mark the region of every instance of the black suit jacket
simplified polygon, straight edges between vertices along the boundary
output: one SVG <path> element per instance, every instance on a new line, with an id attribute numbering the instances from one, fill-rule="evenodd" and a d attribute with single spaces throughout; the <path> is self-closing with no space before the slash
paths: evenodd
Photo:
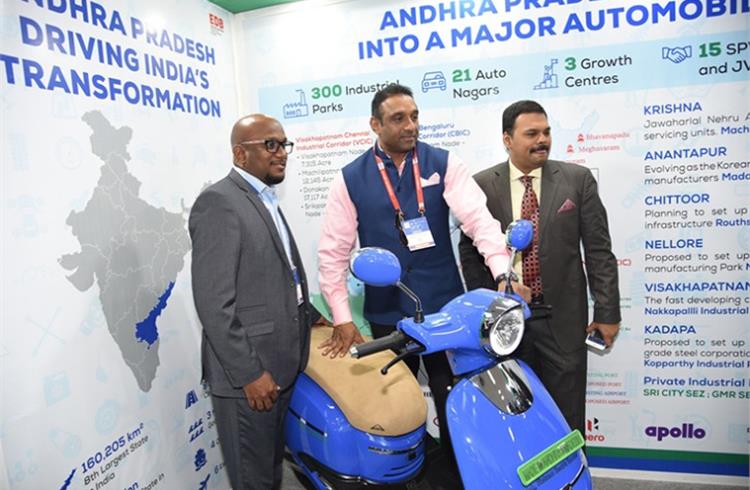
<path id="1" fill-rule="evenodd" d="M 189 228 L 193 244 L 192 261 L 192 287 L 197 312 L 203 327 L 202 361 L 204 377 L 215 396 L 245 398 L 242 387 L 267 371 L 283 389 L 291 385 L 306 365 L 309 352 L 309 326 L 320 316 L 309 303 L 306 277 L 298 251 L 290 230 L 292 258 L 299 271 L 305 300 L 303 307 L 298 307 L 296 289 L 291 267 L 272 217 L 256 192 L 238 172 L 232 170 L 228 176 L 203 191 L 196 200 L 190 213 Z"/>
<path id="2" fill-rule="evenodd" d="M 605 323 L 620 323 L 620 313 L 617 262 L 612 252 L 606 212 L 597 192 L 597 184 L 587 167 L 550 160 L 545 163 L 542 171 L 539 228 L 539 253 L 544 299 L 553 307 L 551 322 L 556 342 L 567 353 L 584 347 L 585 331 L 588 324 L 587 278 L 594 305 L 594 321 Z M 475 179 L 486 195 L 488 208 L 492 215 L 500 221 L 504 231 L 513 218 L 510 192 L 509 165 L 507 161 L 475 174 Z M 469 289 L 481 287 L 496 289 L 495 283 L 481 256 L 466 235 L 461 235 L 459 249 L 464 278 Z M 581 244 L 585 255 L 585 275 L 581 254 Z M 569 200 L 574 206 L 562 206 Z"/>

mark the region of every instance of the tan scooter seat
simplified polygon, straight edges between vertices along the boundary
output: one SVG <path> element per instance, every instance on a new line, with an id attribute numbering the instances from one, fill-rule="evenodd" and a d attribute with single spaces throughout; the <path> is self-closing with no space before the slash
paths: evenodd
<path id="1" fill-rule="evenodd" d="M 396 356 L 389 350 L 358 359 L 349 356 L 332 358 L 322 356 L 322 350 L 317 347 L 332 335 L 332 327 L 314 327 L 311 332 L 310 356 L 305 373 L 309 376 L 337 403 L 352 426 L 364 432 L 384 436 L 396 436 L 405 434 L 414 430 L 424 423 L 427 415 L 427 407 L 421 388 L 405 363 L 400 362 L 393 366 L 385 376 L 380 373 L 380 369 Z"/>

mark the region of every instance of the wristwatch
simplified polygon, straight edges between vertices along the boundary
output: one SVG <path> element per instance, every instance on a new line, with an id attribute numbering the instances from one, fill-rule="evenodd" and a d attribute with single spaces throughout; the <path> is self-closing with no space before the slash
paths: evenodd
<path id="1" fill-rule="evenodd" d="M 513 282 L 519 282 L 517 274 L 515 272 L 511 272 L 509 277 L 509 275 L 505 273 L 502 273 L 495 278 L 495 282 L 497 287 L 502 282 L 507 282 L 508 279 Z"/>

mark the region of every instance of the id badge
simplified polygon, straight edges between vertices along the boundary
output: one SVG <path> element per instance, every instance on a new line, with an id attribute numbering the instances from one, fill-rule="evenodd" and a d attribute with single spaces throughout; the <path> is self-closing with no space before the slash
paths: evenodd
<path id="1" fill-rule="evenodd" d="M 304 302 L 304 298 L 303 293 L 300 277 L 296 267 L 292 269 L 295 284 L 297 297 L 297 302 L 298 306 Z"/>
<path id="2" fill-rule="evenodd" d="M 402 229 L 407 239 L 408 247 L 410 251 L 415 251 L 435 246 L 434 239 L 429 227 L 429 225 L 426 217 L 422 216 L 421 217 L 403 221 L 402 225 Z"/>

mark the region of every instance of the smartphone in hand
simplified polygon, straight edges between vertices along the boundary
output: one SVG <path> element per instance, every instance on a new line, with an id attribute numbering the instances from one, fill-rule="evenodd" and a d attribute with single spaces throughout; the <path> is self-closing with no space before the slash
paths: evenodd
<path id="1" fill-rule="evenodd" d="M 597 350 L 604 351 L 607 347 L 601 334 L 598 330 L 594 329 L 586 338 L 585 344 Z"/>

